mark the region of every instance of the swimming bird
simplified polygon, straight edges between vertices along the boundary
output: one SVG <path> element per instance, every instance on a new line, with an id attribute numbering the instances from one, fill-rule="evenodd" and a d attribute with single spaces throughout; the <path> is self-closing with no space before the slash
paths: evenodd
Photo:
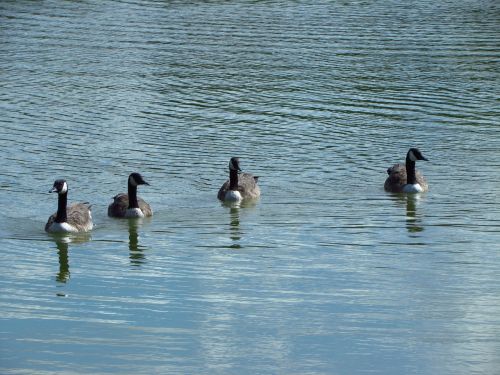
<path id="1" fill-rule="evenodd" d="M 422 174 L 415 169 L 415 164 L 417 160 L 429 160 L 416 148 L 410 148 L 406 156 L 406 160 L 405 164 L 396 164 L 387 169 L 388 176 L 384 185 L 384 189 L 389 192 L 400 193 L 416 193 L 428 191 L 428 185 Z"/>
<path id="2" fill-rule="evenodd" d="M 90 205 L 89 203 L 77 203 L 67 206 L 68 183 L 63 179 L 59 179 L 54 182 L 53 187 L 49 192 L 58 192 L 58 208 L 57 212 L 50 216 L 45 226 L 45 231 L 52 233 L 67 233 L 86 232 L 92 230 L 93 226 Z"/>
<path id="3" fill-rule="evenodd" d="M 229 179 L 220 188 L 217 196 L 220 201 L 237 202 L 246 199 L 258 198 L 260 195 L 260 189 L 257 183 L 259 177 L 248 173 L 244 173 L 238 174 L 241 170 L 238 157 L 232 157 L 229 162 Z"/>
<path id="4" fill-rule="evenodd" d="M 137 185 L 149 185 L 140 174 L 134 172 L 129 175 L 128 182 L 128 193 L 120 193 L 113 197 L 113 202 L 108 207 L 108 216 L 122 218 L 140 218 L 152 216 L 153 212 L 149 204 L 141 198 L 137 196 Z"/>

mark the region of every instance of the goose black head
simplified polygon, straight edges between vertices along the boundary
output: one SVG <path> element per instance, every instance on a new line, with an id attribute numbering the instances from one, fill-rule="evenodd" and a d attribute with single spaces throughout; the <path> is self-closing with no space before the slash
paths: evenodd
<path id="1" fill-rule="evenodd" d="M 63 194 L 67 192 L 68 190 L 68 188 L 66 180 L 62 179 L 56 179 L 51 190 L 49 190 L 49 193 L 57 192 L 59 194 Z"/>
<path id="2" fill-rule="evenodd" d="M 230 160 L 229 164 L 229 168 L 230 170 L 234 170 L 240 172 L 241 172 L 241 170 L 239 162 L 239 158 L 237 157 L 232 157 Z"/>
<path id="3" fill-rule="evenodd" d="M 134 186 L 143 185 L 149 185 L 149 183 L 145 181 L 141 175 L 140 173 L 134 172 L 135 173 L 131 173 L 129 177 L 129 183 Z"/>
<path id="4" fill-rule="evenodd" d="M 407 158 L 412 161 L 414 162 L 418 160 L 423 160 L 427 161 L 429 160 L 425 157 L 423 155 L 418 148 L 410 148 L 407 154 Z"/>

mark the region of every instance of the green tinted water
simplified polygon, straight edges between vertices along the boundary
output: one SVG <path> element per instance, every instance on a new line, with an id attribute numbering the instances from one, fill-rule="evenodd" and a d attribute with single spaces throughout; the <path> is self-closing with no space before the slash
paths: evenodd
<path id="1" fill-rule="evenodd" d="M 495 374 L 500 366 L 499 200 L 500 142 L 498 123 L 499 66 L 498 29 L 500 9 L 495 2 L 448 1 L 398 2 L 123 2 L 109 1 L 49 2 L 4 2 L 0 7 L 0 109 L 0 155 L 4 163 L 0 175 L 0 243 L 3 255 L 0 265 L 0 372 L 6 374 L 194 373 L 199 374 Z M 91 201 L 96 227 L 90 235 L 65 238 L 48 236 L 43 230 L 47 218 L 57 208 L 56 197 L 47 193 L 56 177 L 69 180 L 69 201 Z M 409 146 L 418 146 L 431 161 L 417 164 L 429 182 L 430 192 L 415 198 L 384 193 L 385 169 L 403 160 Z M 258 204 L 237 208 L 220 205 L 215 194 L 226 178 L 229 157 L 240 156 L 243 170 L 259 175 L 262 195 Z M 138 170 L 151 184 L 138 191 L 155 209 L 155 217 L 141 221 L 111 220 L 105 213 L 113 195 L 126 190 L 127 175 Z"/>

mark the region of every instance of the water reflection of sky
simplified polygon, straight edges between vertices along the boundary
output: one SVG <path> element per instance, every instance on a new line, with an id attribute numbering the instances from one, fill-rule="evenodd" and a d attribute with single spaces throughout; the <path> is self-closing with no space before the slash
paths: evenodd
<path id="1" fill-rule="evenodd" d="M 408 8 L 406 4 L 322 3 L 208 3 L 96 2 L 59 4 L 11 2 L 2 6 L 2 103 L 0 196 L 1 294 L 0 373 L 262 373 L 495 374 L 498 367 L 498 273 L 500 262 L 497 252 L 500 193 L 497 181 L 499 144 L 496 109 L 498 11 L 490 4 L 422 1 Z M 42 228 L 57 204 L 46 192 L 55 177 L 70 180 L 69 202 L 91 201 L 96 226 L 89 238 L 64 240 L 46 234 Z M 402 161 L 409 146 L 419 146 L 432 161 L 418 166 L 430 183 L 429 194 L 413 196 L 386 194 L 382 188 L 388 166 Z M 141 193 L 156 211 L 152 220 L 128 221 L 107 218 L 106 208 L 131 171 L 141 172 L 152 185 Z M 260 176 L 262 196 L 256 204 L 227 207 L 216 200 L 217 189 L 227 178 L 227 159 L 240 155 L 246 170 Z"/>

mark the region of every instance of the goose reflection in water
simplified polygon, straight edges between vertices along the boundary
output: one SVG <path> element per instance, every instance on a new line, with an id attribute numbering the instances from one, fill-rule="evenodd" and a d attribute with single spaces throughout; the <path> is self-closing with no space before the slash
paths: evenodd
<path id="1" fill-rule="evenodd" d="M 139 234 L 138 230 L 142 225 L 145 219 L 139 218 L 132 218 L 128 220 L 129 242 L 129 257 L 131 265 L 136 266 L 141 266 L 146 260 L 144 252 L 147 248 L 139 244 Z"/>
<path id="2" fill-rule="evenodd" d="M 240 227 L 240 216 L 243 211 L 256 207 L 258 199 L 249 199 L 244 201 L 234 202 L 223 202 L 222 205 L 229 208 L 229 237 L 233 243 L 229 247 L 233 249 L 241 249 L 242 247 L 241 242 L 243 234 L 244 234 Z"/>
<path id="3" fill-rule="evenodd" d="M 395 194 L 394 197 L 395 201 L 398 206 L 405 207 L 406 211 L 406 225 L 407 231 L 411 234 L 415 234 L 424 231 L 424 227 L 422 221 L 422 215 L 418 213 L 417 208 L 417 204 L 420 199 L 424 199 L 418 194 Z"/>
<path id="4" fill-rule="evenodd" d="M 66 283 L 70 278 L 69 253 L 69 245 L 70 243 L 74 244 L 88 242 L 91 238 L 90 233 L 83 233 L 79 234 L 61 234 L 52 236 L 54 240 L 56 247 L 58 251 L 59 263 L 59 270 L 55 277 L 57 282 L 62 283 Z"/>
<path id="5" fill-rule="evenodd" d="M 65 283 L 69 280 L 70 276 L 69 266 L 68 247 L 68 242 L 58 241 L 56 244 L 58 250 L 59 262 L 59 271 L 56 275 L 56 281 L 61 283 Z"/>
<path id="6" fill-rule="evenodd" d="M 421 198 L 417 195 L 411 194 L 413 195 L 406 195 L 406 225 L 408 232 L 412 233 L 416 233 L 424 231 L 424 226 L 422 224 L 422 217 L 417 212 L 417 201 Z"/>
<path id="7" fill-rule="evenodd" d="M 229 228 L 230 232 L 230 239 L 234 242 L 230 246 L 230 248 L 237 249 L 241 248 L 240 240 L 242 234 L 240 228 L 240 209 L 239 205 L 237 206 L 231 207 L 229 212 L 230 214 L 230 224 Z"/>

